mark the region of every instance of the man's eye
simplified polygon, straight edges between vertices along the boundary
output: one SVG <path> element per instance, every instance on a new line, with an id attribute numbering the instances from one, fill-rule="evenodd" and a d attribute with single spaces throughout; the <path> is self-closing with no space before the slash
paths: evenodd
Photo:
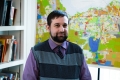
<path id="1" fill-rule="evenodd" d="M 54 26 L 59 27 L 61 25 L 56 25 Z"/>
<path id="2" fill-rule="evenodd" d="M 63 25 L 64 28 L 68 27 L 66 26 L 68 25 Z"/>

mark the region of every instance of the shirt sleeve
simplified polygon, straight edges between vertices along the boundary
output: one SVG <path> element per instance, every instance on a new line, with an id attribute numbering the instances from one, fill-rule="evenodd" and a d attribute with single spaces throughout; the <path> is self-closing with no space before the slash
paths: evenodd
<path id="1" fill-rule="evenodd" d="M 84 58 L 83 61 L 81 68 L 80 79 L 81 80 L 92 80 L 91 75 L 86 62 Z"/>
<path id="2" fill-rule="evenodd" d="M 37 80 L 38 78 L 38 71 L 36 62 L 32 52 L 32 50 L 31 50 L 26 62 L 25 67 L 23 73 L 23 78 L 22 76 L 23 80 Z"/>

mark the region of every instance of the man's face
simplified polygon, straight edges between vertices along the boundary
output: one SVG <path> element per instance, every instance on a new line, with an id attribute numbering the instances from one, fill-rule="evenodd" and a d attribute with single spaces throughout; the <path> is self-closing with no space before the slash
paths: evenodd
<path id="1" fill-rule="evenodd" d="M 68 35 L 68 19 L 65 15 L 64 17 L 60 17 L 52 19 L 51 24 L 52 25 L 48 26 L 48 29 L 50 33 L 51 38 L 56 42 L 58 43 L 62 43 L 63 42 L 67 39 Z"/>

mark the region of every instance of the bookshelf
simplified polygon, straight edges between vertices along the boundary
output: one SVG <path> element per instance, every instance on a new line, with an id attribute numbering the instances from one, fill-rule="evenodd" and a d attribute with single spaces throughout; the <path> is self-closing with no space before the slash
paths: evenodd
<path id="1" fill-rule="evenodd" d="M 10 70 L 15 72 L 19 72 L 19 74 L 20 80 L 22 80 L 22 75 L 24 66 L 26 59 L 26 33 L 27 21 L 26 23 L 27 19 L 27 0 L 10 0 L 8 1 L 12 1 L 12 5 L 16 10 L 14 25 L 6 26 L 4 26 L 6 25 L 0 26 L 0 35 L 14 35 L 14 36 L 18 43 L 18 49 L 17 53 L 18 51 L 18 56 L 16 60 L 7 62 L 0 62 L 0 74 L 2 70 L 5 69 Z"/>
<path id="2" fill-rule="evenodd" d="M 24 60 L 15 60 L 17 61 L 13 61 L 6 63 L 0 63 L 0 69 L 8 68 L 11 67 L 19 65 L 23 65 L 24 64 Z"/>
<path id="3" fill-rule="evenodd" d="M 15 31 L 20 30 L 24 30 L 25 28 L 25 26 L 1 26 L 0 29 L 0 31 L 12 31 L 17 30 Z"/>

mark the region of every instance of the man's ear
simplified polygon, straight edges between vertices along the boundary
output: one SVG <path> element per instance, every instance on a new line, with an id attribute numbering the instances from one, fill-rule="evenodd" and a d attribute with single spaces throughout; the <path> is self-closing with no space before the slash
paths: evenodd
<path id="1" fill-rule="evenodd" d="M 48 25 L 46 25 L 46 28 L 49 33 L 50 31 L 50 26 Z"/>

